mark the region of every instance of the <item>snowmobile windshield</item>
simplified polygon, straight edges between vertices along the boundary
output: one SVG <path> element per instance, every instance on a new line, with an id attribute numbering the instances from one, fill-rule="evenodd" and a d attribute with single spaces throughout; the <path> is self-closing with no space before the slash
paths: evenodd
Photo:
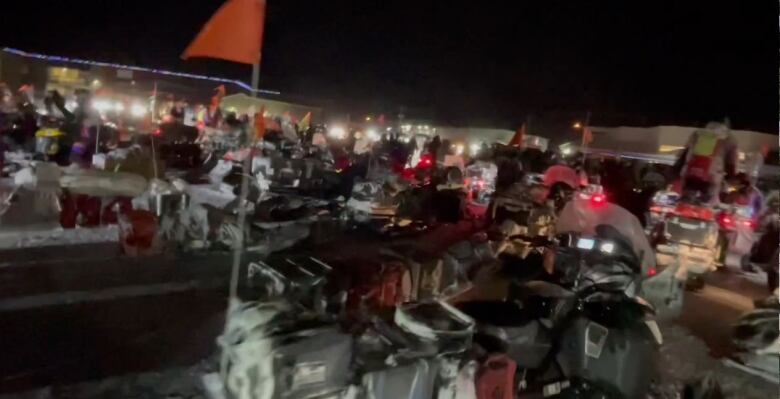
<path id="1" fill-rule="evenodd" d="M 567 203 L 561 212 L 556 225 L 556 233 L 574 232 L 586 235 L 596 235 L 596 226 L 601 225 L 613 226 L 631 243 L 635 252 L 641 261 L 642 274 L 645 275 L 654 265 L 654 255 L 645 235 L 642 225 L 634 215 L 620 206 L 606 202 L 597 203 L 589 199 L 576 197 Z"/>

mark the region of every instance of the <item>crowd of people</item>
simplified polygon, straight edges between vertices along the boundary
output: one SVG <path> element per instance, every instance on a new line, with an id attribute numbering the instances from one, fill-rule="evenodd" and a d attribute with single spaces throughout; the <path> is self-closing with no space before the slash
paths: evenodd
<path id="1" fill-rule="evenodd" d="M 495 190 L 500 193 L 529 174 L 543 174 L 554 165 L 569 167 L 582 177 L 577 185 L 600 184 L 612 201 L 626 208 L 644 222 L 644 214 L 654 193 L 671 185 L 687 197 L 693 193 L 704 203 L 713 204 L 719 201 L 750 203 L 758 212 L 762 208 L 761 193 L 755 189 L 755 173 L 737 172 L 737 148 L 726 124 L 712 123 L 695 132 L 673 166 L 617 157 L 594 157 L 579 153 L 567 156 L 551 151 L 483 143 L 477 151 L 465 157 L 450 140 L 435 136 L 429 138 L 409 137 L 392 128 L 377 137 L 353 128 L 340 138 L 330 137 L 324 126 L 295 120 L 288 115 L 269 116 L 237 114 L 223 110 L 219 105 L 226 92 L 221 86 L 208 104 L 189 108 L 185 102 L 171 99 L 161 105 L 158 124 L 137 126 L 136 133 L 150 130 L 153 135 L 136 134 L 130 141 L 147 146 L 152 135 L 162 145 L 173 143 L 182 145 L 173 151 L 173 157 L 189 159 L 193 167 L 205 143 L 214 144 L 223 152 L 251 146 L 251 136 L 285 149 L 301 146 L 325 152 L 345 179 L 339 194 L 348 196 L 355 179 L 366 179 L 371 159 L 385 159 L 393 173 L 404 174 L 420 166 L 457 169 L 464 173 L 466 167 L 478 161 L 493 162 L 497 167 Z M 34 88 L 26 85 L 14 93 L 6 84 L 0 84 L 0 147 L 0 158 L 7 151 L 21 150 L 34 153 L 36 157 L 63 165 L 74 163 L 89 165 L 94 154 L 117 148 L 122 140 L 128 140 L 126 121 L 97 110 L 91 104 L 93 96 L 88 90 L 76 90 L 69 105 L 57 90 L 46 92 L 42 100 L 36 101 Z M 733 191 L 725 194 L 726 184 Z M 187 157 L 177 153 L 191 151 Z"/>

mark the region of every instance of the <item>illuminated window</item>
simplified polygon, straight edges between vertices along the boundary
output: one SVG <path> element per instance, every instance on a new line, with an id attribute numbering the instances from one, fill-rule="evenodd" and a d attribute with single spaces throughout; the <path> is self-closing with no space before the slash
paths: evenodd
<path id="1" fill-rule="evenodd" d="M 77 69 L 62 67 L 51 67 L 48 69 L 49 75 L 49 81 L 62 84 L 83 84 L 83 78 L 80 73 L 81 72 Z"/>

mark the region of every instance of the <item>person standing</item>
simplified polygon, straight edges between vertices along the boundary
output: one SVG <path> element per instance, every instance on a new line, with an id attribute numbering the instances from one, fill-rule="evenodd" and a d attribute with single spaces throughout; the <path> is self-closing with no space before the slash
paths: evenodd
<path id="1" fill-rule="evenodd" d="M 727 125 L 722 123 L 710 122 L 704 129 L 696 130 L 691 135 L 685 148 L 680 155 L 674 166 L 674 171 L 682 180 L 682 191 L 683 197 L 692 193 L 697 193 L 703 203 L 717 204 L 723 178 L 732 178 L 736 173 L 738 161 L 738 151 L 736 143 Z"/>

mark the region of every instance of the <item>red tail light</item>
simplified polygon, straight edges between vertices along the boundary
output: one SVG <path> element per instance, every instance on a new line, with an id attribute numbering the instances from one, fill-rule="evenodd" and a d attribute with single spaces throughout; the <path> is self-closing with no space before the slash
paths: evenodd
<path id="1" fill-rule="evenodd" d="M 595 194 L 591 197 L 591 201 L 593 205 L 599 206 L 605 203 L 606 203 L 606 197 L 602 194 Z"/>
<path id="2" fill-rule="evenodd" d="M 657 275 L 658 272 L 656 268 L 654 267 L 650 267 L 647 272 L 647 276 L 649 277 L 653 277 L 653 276 Z"/>
<path id="3" fill-rule="evenodd" d="M 724 229 L 730 230 L 734 228 L 735 226 L 735 222 L 733 218 L 729 215 L 724 213 L 721 213 L 718 217 L 718 222 L 720 226 Z"/>
<path id="4" fill-rule="evenodd" d="M 433 158 L 431 154 L 425 154 L 420 157 L 420 160 L 417 165 L 418 168 L 427 168 L 432 166 L 433 162 Z"/>
<path id="5" fill-rule="evenodd" d="M 682 203 L 677 205 L 675 209 L 675 213 L 680 216 L 696 219 L 703 220 L 713 220 L 714 216 L 712 211 L 708 208 L 695 206 Z"/>

